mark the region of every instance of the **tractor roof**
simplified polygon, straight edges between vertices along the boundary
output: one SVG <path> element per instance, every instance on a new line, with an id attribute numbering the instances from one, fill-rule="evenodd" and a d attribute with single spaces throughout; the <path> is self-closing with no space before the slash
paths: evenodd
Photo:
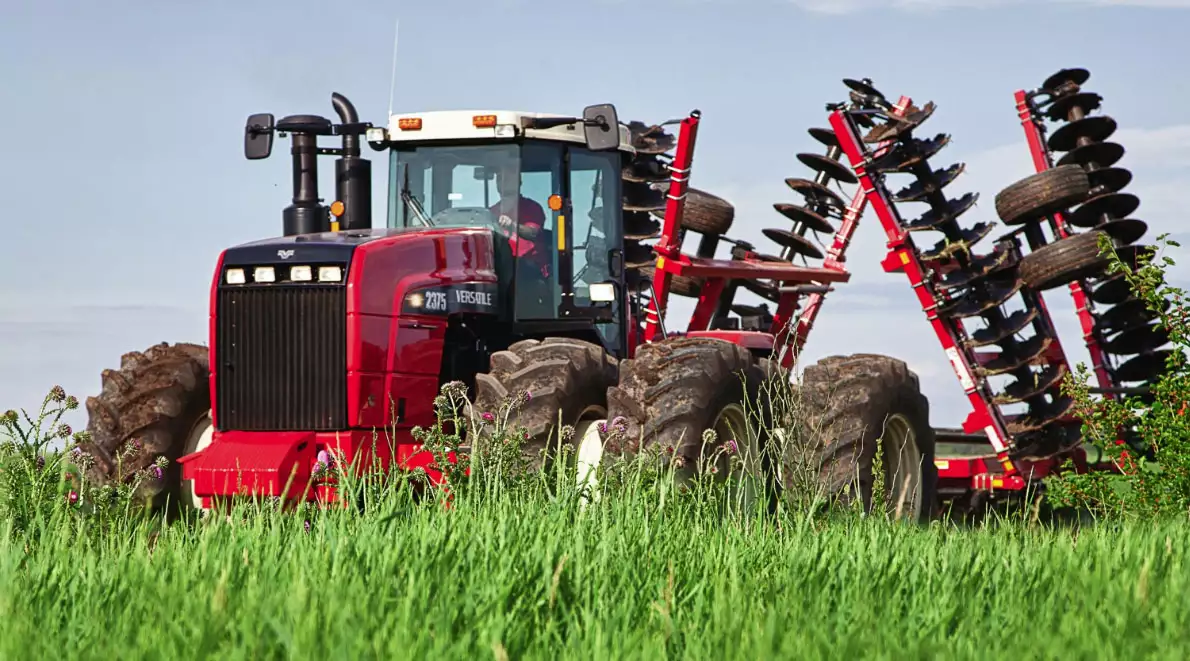
<path id="1" fill-rule="evenodd" d="M 522 129 L 522 119 L 564 117 L 556 114 L 501 110 L 449 110 L 399 114 L 394 114 L 389 118 L 388 137 L 391 142 L 419 142 L 488 139 L 495 141 L 521 136 L 539 139 L 565 141 L 586 144 L 581 125 L 562 126 L 546 129 Z M 621 125 L 619 129 L 620 135 L 620 150 L 634 153 L 628 128 Z"/>

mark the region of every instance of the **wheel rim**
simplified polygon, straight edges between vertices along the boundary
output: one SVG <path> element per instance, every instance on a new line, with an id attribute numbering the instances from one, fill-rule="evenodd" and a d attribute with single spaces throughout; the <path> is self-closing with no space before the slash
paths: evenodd
<path id="1" fill-rule="evenodd" d="M 922 479 L 922 455 L 918 447 L 915 428 L 903 414 L 896 414 L 888 419 L 882 439 L 885 461 L 890 463 L 885 467 L 886 487 L 889 497 L 885 504 L 887 512 L 895 515 L 899 513 L 899 518 L 920 518 L 923 506 Z"/>
<path id="2" fill-rule="evenodd" d="M 209 446 L 213 439 L 213 429 L 209 411 L 195 422 L 187 436 L 184 448 L 183 456 L 189 455 L 202 450 Z M 193 480 L 181 479 L 180 484 L 181 501 L 188 503 L 195 509 L 203 510 L 202 498 L 194 494 L 193 487 Z"/>
<path id="3" fill-rule="evenodd" d="M 575 428 L 575 437 L 578 441 L 578 448 L 576 453 L 577 485 L 581 493 L 582 504 L 583 508 L 591 502 L 599 502 L 599 485 L 598 470 L 601 464 L 604 453 L 603 440 L 598 428 L 605 420 L 599 420 L 582 420 Z"/>
<path id="4" fill-rule="evenodd" d="M 748 512 L 754 508 L 764 489 L 764 475 L 758 434 L 748 423 L 748 416 L 743 404 L 733 403 L 724 407 L 716 417 L 712 425 L 719 447 L 709 448 L 711 454 L 718 453 L 722 457 L 722 446 L 729 441 L 734 441 L 739 459 L 739 467 L 733 471 L 731 456 L 725 457 L 727 468 L 718 479 L 726 484 L 728 500 L 723 504 L 728 507 L 738 506 L 740 512 Z"/>

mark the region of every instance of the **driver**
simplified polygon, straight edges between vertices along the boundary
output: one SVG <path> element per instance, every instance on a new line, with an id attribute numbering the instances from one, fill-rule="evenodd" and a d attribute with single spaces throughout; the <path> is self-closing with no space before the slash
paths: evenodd
<path id="1" fill-rule="evenodd" d="M 514 255 L 518 258 L 523 257 L 541 271 L 543 277 L 549 278 L 550 263 L 548 247 L 541 244 L 546 216 L 543 207 L 535 201 L 520 194 L 519 178 L 512 166 L 505 166 L 496 172 L 496 185 L 501 199 L 489 209 L 509 239 Z M 511 215 L 515 211 L 518 218 L 514 220 Z M 516 236 L 511 235 L 515 228 Z"/>

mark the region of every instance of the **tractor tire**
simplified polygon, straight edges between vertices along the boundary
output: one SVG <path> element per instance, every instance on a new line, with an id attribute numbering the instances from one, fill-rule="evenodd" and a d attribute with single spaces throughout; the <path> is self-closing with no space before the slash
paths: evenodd
<path id="1" fill-rule="evenodd" d="M 101 393 L 87 399 L 89 441 L 79 447 L 93 458 L 93 464 L 86 469 L 87 477 L 96 485 L 130 481 L 135 472 L 147 470 L 160 458 L 168 460 L 162 479 L 144 478 L 136 495 L 142 504 L 155 511 L 166 509 L 172 514 L 190 505 L 189 492 L 182 483 L 180 457 L 193 450 L 196 429 L 200 432 L 205 420 L 209 424 L 210 401 L 208 348 L 198 345 L 161 343 L 143 351 L 123 354 L 119 370 L 103 370 Z M 120 458 L 128 445 L 139 442 L 140 451 L 131 457 Z"/>
<path id="2" fill-rule="evenodd" d="M 1071 164 L 1057 167 L 1034 174 L 1019 180 L 1005 188 L 995 197 L 995 204 L 998 216 L 1006 225 L 1018 225 L 1041 219 L 1056 212 L 1062 211 L 1085 200 L 1090 190 L 1090 183 L 1087 173 L 1080 165 Z"/>
<path id="3" fill-rule="evenodd" d="M 505 402 L 523 392 L 529 392 L 531 397 L 520 409 L 509 414 L 508 423 L 511 427 L 524 427 L 529 435 L 522 446 L 531 469 L 539 470 L 547 464 L 545 454 L 559 446 L 560 425 L 576 425 L 581 421 L 607 418 L 607 390 L 618 382 L 618 363 L 600 345 L 572 338 L 552 337 L 541 340 L 524 340 L 514 343 L 506 350 L 493 353 L 490 359 L 490 372 L 477 374 L 474 408 L 497 415 Z M 574 438 L 564 443 L 573 446 Z"/>
<path id="4" fill-rule="evenodd" d="M 682 481 L 691 478 L 707 458 L 717 451 L 718 447 L 704 447 L 703 435 L 706 430 L 717 430 L 716 446 L 735 439 L 740 452 L 748 451 L 745 460 L 762 472 L 771 506 L 776 495 L 775 472 L 769 468 L 768 437 L 772 412 L 763 384 L 774 366 L 767 361 L 758 362 L 749 351 L 741 346 L 720 339 L 680 337 L 639 346 L 634 357 L 621 362 L 619 383 L 608 391 L 609 421 L 623 418 L 627 447 L 608 447 L 609 452 L 633 454 L 655 450 L 672 461 L 675 474 Z M 715 464 L 721 471 L 727 462 L 721 452 Z"/>
<path id="5" fill-rule="evenodd" d="M 705 284 L 705 278 L 694 276 L 671 275 L 670 286 L 669 290 L 671 294 L 691 298 L 700 298 L 702 288 Z M 643 267 L 640 270 L 643 277 L 650 281 L 654 278 L 655 271 L 655 267 Z"/>
<path id="6" fill-rule="evenodd" d="M 929 402 L 921 392 L 918 378 L 903 361 L 882 355 L 856 354 L 848 356 L 831 356 L 805 368 L 800 389 L 804 437 L 818 447 L 819 487 L 829 501 L 851 504 L 857 491 L 861 495 L 863 511 L 869 513 L 873 510 L 874 460 L 878 443 L 882 445 L 886 510 L 903 518 L 925 521 L 934 515 L 937 487 L 937 469 L 935 465 L 935 434 L 929 422 Z"/>
<path id="7" fill-rule="evenodd" d="M 1108 260 L 1100 254 L 1098 244 L 1099 237 L 1104 232 L 1095 230 L 1060 239 L 1024 256 L 1019 263 L 1018 273 L 1025 285 L 1036 291 L 1043 291 L 1051 289 L 1101 273 L 1108 266 Z"/>
<path id="8" fill-rule="evenodd" d="M 691 187 L 688 189 L 683 216 L 682 227 L 702 234 L 723 235 L 729 231 L 734 221 L 735 210 L 733 205 L 718 196 Z"/>

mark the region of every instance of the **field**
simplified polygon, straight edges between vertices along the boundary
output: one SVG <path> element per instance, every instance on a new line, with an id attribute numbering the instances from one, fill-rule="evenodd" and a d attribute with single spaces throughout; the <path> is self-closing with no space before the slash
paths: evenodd
<path id="1" fill-rule="evenodd" d="M 788 514 L 727 520 L 688 501 L 662 500 L 658 491 L 644 490 L 582 510 L 573 498 L 551 499 L 545 495 L 459 500 L 450 508 L 388 494 L 367 512 L 322 512 L 307 529 L 303 517 L 266 512 L 168 527 L 154 537 L 155 524 L 116 520 L 114 529 L 96 533 L 66 508 L 56 508 L 20 534 L 0 522 L 0 658 L 469 658 L 977 659 L 1013 655 L 1025 658 L 1185 658 L 1190 648 L 1188 529 L 1177 524 L 1098 525 L 1074 529 L 1048 529 L 1013 520 L 974 529 L 893 524 L 881 519 L 844 516 L 830 520 Z"/>

